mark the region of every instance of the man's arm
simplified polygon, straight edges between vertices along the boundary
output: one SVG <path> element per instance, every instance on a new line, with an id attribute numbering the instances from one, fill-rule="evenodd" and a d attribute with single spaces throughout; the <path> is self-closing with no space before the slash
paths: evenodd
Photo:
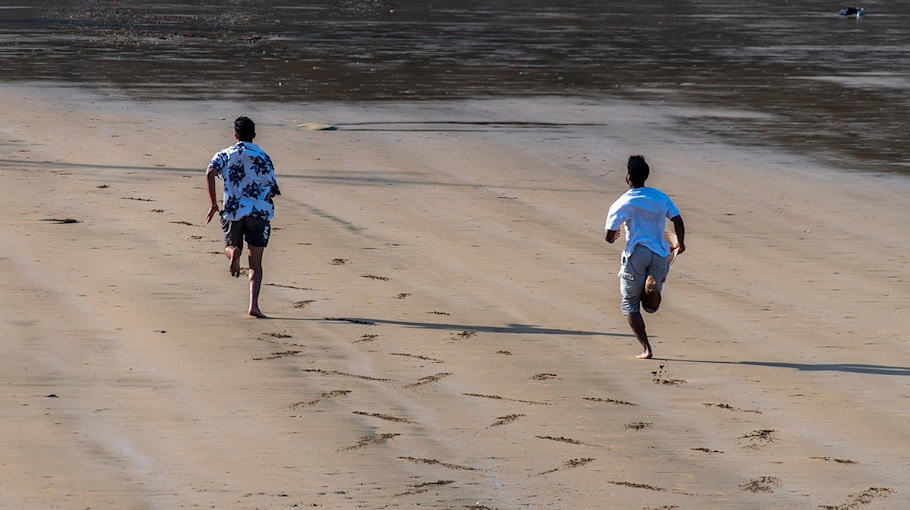
<path id="1" fill-rule="evenodd" d="M 618 207 L 615 202 L 611 207 L 605 223 L 605 240 L 609 243 L 613 243 L 621 237 L 620 230 L 621 226 L 625 223 L 627 217 L 622 207 Z"/>
<path id="2" fill-rule="evenodd" d="M 682 254 L 686 249 L 684 241 L 685 237 L 685 228 L 683 220 L 680 214 L 671 218 L 672 223 L 674 224 L 674 228 L 679 244 L 677 255 Z"/>
<path id="3" fill-rule="evenodd" d="M 217 172 L 213 167 L 209 166 L 206 172 L 207 189 L 210 201 L 210 208 L 206 217 L 206 225 L 210 222 L 214 215 L 219 212 L 217 201 L 215 186 L 215 177 Z"/>

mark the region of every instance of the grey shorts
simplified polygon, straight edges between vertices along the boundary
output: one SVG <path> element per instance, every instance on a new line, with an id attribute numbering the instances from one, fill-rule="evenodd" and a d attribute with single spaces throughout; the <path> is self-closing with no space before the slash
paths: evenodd
<path id="1" fill-rule="evenodd" d="M 250 246 L 263 248 L 267 246 L 270 234 L 270 221 L 254 216 L 246 216 L 234 221 L 222 219 L 221 225 L 225 235 L 225 242 L 226 246 L 233 246 L 242 247 L 244 239 Z"/>
<path id="2" fill-rule="evenodd" d="M 625 316 L 640 311 L 640 304 L 646 278 L 649 274 L 655 277 L 660 290 L 665 282 L 669 269 L 668 258 L 659 256 L 642 245 L 637 245 L 628 257 L 623 256 L 620 270 L 618 274 L 622 299 L 621 304 L 621 311 Z"/>

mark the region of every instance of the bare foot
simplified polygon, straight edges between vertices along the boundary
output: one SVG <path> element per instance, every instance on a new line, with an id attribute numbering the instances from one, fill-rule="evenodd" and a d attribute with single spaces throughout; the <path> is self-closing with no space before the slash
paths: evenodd
<path id="1" fill-rule="evenodd" d="M 241 273 L 240 268 L 240 262 L 241 250 L 236 247 L 228 247 L 227 249 L 230 260 L 230 265 L 229 270 L 231 275 L 236 278 L 240 276 Z"/>
<path id="2" fill-rule="evenodd" d="M 654 354 L 650 351 L 644 351 L 644 352 L 640 354 L 635 356 L 636 358 L 641 359 L 651 359 L 653 355 Z"/>
<path id="3" fill-rule="evenodd" d="M 269 318 L 259 310 L 257 309 L 255 310 L 250 310 L 248 313 L 251 318 L 265 319 Z"/>
<path id="4" fill-rule="evenodd" d="M 661 301 L 661 295 L 656 280 L 653 276 L 648 275 L 646 279 L 642 300 L 642 305 L 646 312 L 652 313 L 656 312 L 660 305 Z"/>

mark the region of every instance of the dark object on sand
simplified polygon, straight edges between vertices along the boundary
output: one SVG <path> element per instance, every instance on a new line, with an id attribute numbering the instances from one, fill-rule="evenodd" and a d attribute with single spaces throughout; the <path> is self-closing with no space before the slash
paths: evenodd
<path id="1" fill-rule="evenodd" d="M 841 16 L 849 17 L 854 15 L 858 18 L 864 15 L 864 9 L 861 7 L 845 7 L 847 8 L 840 9 L 838 13 Z"/>
<path id="2" fill-rule="evenodd" d="M 60 224 L 71 224 L 80 223 L 80 221 L 75 219 L 69 218 L 59 219 L 61 218 L 46 218 L 39 221 L 50 222 Z"/>

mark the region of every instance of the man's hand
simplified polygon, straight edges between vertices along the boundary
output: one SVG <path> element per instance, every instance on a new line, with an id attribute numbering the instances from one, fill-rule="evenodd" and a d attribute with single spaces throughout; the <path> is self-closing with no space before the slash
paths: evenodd
<path id="1" fill-rule="evenodd" d="M 617 230 L 607 230 L 605 237 L 606 242 L 607 242 L 612 244 L 619 236 L 619 231 Z"/>
<path id="2" fill-rule="evenodd" d="M 216 213 L 220 213 L 220 210 L 217 204 L 212 204 L 208 213 L 206 217 L 206 224 L 210 223 L 210 222 Z"/>
<path id="3" fill-rule="evenodd" d="M 674 230 L 678 240 L 678 250 L 677 255 L 682 254 L 686 249 L 684 241 L 685 237 L 685 226 L 682 217 L 678 215 L 670 219 L 674 225 Z"/>
<path id="4" fill-rule="evenodd" d="M 208 195 L 211 205 L 206 217 L 206 224 L 208 224 L 214 216 L 215 214 L 220 212 L 216 199 L 215 182 L 217 171 L 213 166 L 209 166 L 205 173 Z"/>

